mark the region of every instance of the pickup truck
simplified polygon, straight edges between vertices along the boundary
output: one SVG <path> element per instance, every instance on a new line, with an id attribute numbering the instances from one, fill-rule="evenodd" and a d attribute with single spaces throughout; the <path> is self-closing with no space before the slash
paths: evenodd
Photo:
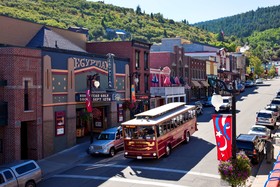
<path id="1" fill-rule="evenodd" d="M 38 164 L 33 160 L 21 160 L 9 164 L 1 165 L 0 168 L 0 187 L 36 187 L 37 183 L 41 181 L 42 179 L 42 172 Z"/>
<path id="2" fill-rule="evenodd" d="M 266 142 L 256 135 L 250 134 L 240 134 L 236 139 L 236 143 L 237 151 L 244 151 L 246 155 L 250 158 L 252 163 L 256 164 L 259 163 L 264 156 L 265 143 Z"/>

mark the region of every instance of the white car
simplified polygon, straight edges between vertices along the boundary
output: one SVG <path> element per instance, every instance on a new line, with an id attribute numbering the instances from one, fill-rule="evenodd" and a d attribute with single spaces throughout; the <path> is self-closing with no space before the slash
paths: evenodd
<path id="1" fill-rule="evenodd" d="M 262 139 L 265 139 L 266 140 L 270 138 L 271 136 L 271 130 L 264 126 L 260 125 L 253 125 L 249 131 L 248 134 L 253 134 L 258 136 Z"/>
<path id="2" fill-rule="evenodd" d="M 256 125 L 262 125 L 266 126 L 270 128 L 274 128 L 276 124 L 276 120 L 277 121 L 275 116 L 273 115 L 273 111 L 267 110 L 259 110 L 261 111 L 257 112 L 256 123 Z"/>
<path id="3" fill-rule="evenodd" d="M 256 79 L 255 84 L 263 84 L 263 80 L 260 78 L 258 79 Z"/>
<path id="4" fill-rule="evenodd" d="M 230 111 L 232 107 L 232 97 L 230 96 L 222 96 L 223 102 L 224 103 L 220 106 L 219 111 L 219 112 L 222 111 Z"/>

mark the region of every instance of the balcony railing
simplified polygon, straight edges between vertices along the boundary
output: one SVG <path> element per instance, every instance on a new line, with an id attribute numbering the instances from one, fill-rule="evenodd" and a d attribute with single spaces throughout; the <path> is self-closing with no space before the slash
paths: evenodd
<path id="1" fill-rule="evenodd" d="M 0 102 L 0 126 L 2 126 L 9 125 L 7 124 L 8 122 L 8 103 L 6 102 Z"/>
<path id="2" fill-rule="evenodd" d="M 151 86 L 150 91 L 151 96 L 163 96 L 178 95 L 185 94 L 185 88 L 183 87 L 152 87 Z"/>

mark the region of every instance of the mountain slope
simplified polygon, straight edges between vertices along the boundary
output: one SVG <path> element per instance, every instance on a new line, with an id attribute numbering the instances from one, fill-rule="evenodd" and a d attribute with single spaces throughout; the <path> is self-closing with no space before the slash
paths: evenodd
<path id="1" fill-rule="evenodd" d="M 160 42 L 163 37 L 173 37 L 180 36 L 190 40 L 213 44 L 216 40 L 215 34 L 206 31 L 189 25 L 182 22 L 175 22 L 169 19 L 165 19 L 161 13 L 148 15 L 141 12 L 141 10 L 134 11 L 133 9 L 123 8 L 111 5 L 104 4 L 103 2 L 92 2 L 84 0 L 19 0 L 15 1 L 5 0 L 0 0 L 0 14 L 48 25 L 67 29 L 69 26 L 84 27 L 89 28 L 89 34 L 90 40 L 100 41 L 105 40 L 118 39 L 115 31 L 121 28 L 124 34 L 122 39 L 139 39 L 150 42 Z"/>
<path id="2" fill-rule="evenodd" d="M 251 11 L 244 13 L 228 17 L 218 19 L 204 22 L 200 22 L 192 25 L 203 29 L 204 29 L 211 32 L 218 33 L 222 30 L 227 36 L 232 35 L 234 35 L 238 37 L 245 37 L 249 36 L 255 31 L 263 31 L 269 29 L 275 28 L 279 28 L 280 26 L 280 4 L 279 6 L 275 6 L 263 8 L 259 8 L 255 11 Z"/>

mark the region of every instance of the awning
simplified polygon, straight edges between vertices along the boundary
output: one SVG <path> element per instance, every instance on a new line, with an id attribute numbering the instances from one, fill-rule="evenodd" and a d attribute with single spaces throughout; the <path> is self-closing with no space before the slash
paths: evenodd
<path id="1" fill-rule="evenodd" d="M 206 87 L 210 87 L 209 86 L 208 82 L 205 81 L 201 81 L 199 82 L 203 85 L 202 86 Z"/>
<path id="2" fill-rule="evenodd" d="M 191 81 L 193 86 L 196 87 L 201 88 L 201 84 L 197 81 Z"/>

